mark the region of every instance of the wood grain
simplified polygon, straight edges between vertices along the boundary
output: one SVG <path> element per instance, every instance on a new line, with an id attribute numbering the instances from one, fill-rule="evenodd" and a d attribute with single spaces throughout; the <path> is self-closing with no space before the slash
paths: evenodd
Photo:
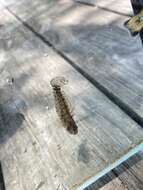
<path id="1" fill-rule="evenodd" d="M 36 7 L 36 12 L 33 17 L 28 13 L 33 7 L 33 5 L 27 6 L 25 2 L 8 8 L 16 14 L 30 26 L 37 33 L 41 35 L 43 40 L 47 40 L 62 54 L 72 61 L 72 64 L 84 75 L 89 78 L 96 86 L 101 87 L 106 94 L 120 106 L 132 117 L 143 126 L 143 108 L 142 103 L 143 97 L 142 63 L 143 54 L 141 42 L 139 37 L 135 38 L 131 37 L 122 24 L 129 18 L 124 16 L 123 16 L 96 8 L 79 5 L 72 3 L 68 3 L 64 6 L 59 4 L 55 4 L 52 10 L 49 11 L 49 6 L 43 3 L 44 7 L 42 14 L 40 11 L 41 9 L 40 5 Z M 26 11 L 22 11 L 25 7 Z M 37 5 L 39 1 L 37 0 Z"/>
<path id="2" fill-rule="evenodd" d="M 143 138 L 143 132 L 141 128 L 122 111 L 72 67 L 60 56 L 40 40 L 32 33 L 24 27 L 8 12 L 5 9 L 0 15 L 1 20 L 5 20 L 3 28 L 1 32 L 3 34 L 1 48 L 1 81 L 4 81 L 1 85 L 1 91 L 3 95 L 0 98 L 1 103 L 0 107 L 1 115 L 0 159 L 2 163 L 6 186 L 6 190 L 24 190 L 41 189 L 45 190 L 62 189 L 76 189 L 89 178 L 96 175 L 105 168 L 142 142 Z M 55 111 L 50 85 L 50 80 L 57 75 L 64 76 L 70 81 L 66 91 L 71 96 L 74 107 L 74 117 L 79 128 L 79 133 L 75 136 L 71 136 L 61 127 Z"/>

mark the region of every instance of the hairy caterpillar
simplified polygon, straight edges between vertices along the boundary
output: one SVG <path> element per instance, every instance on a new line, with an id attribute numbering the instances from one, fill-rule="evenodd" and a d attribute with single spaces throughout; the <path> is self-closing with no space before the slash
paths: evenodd
<path id="1" fill-rule="evenodd" d="M 63 77 L 57 77 L 53 78 L 50 82 L 50 83 L 53 89 L 53 92 L 55 101 L 55 105 L 56 111 L 60 119 L 62 124 L 70 134 L 77 134 L 78 132 L 78 128 L 72 116 L 69 105 L 64 94 L 62 87 L 68 83 L 68 81 Z"/>

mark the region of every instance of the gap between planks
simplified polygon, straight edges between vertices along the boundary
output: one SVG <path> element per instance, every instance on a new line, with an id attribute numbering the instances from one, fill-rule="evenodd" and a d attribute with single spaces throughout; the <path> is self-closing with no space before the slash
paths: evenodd
<path id="1" fill-rule="evenodd" d="M 2 169 L 2 165 L 0 161 L 0 190 L 6 190 L 5 185 L 3 173 Z"/>
<path id="2" fill-rule="evenodd" d="M 133 14 L 133 10 L 131 4 L 131 0 L 125 0 L 127 1 L 121 0 L 122 1 L 116 0 L 108 0 L 110 1 L 102 0 L 74 0 L 74 2 L 76 2 L 90 6 L 95 6 L 102 9 L 107 10 L 107 11 L 116 13 L 123 16 L 132 16 Z"/>
<path id="3" fill-rule="evenodd" d="M 77 2 L 75 3 L 81 4 L 86 6 L 95 7 L 99 8 L 99 9 L 107 11 L 113 13 L 127 17 L 131 17 L 134 15 L 130 14 L 126 14 L 112 9 L 106 8 L 108 7 L 104 7 L 94 4 L 93 4 L 89 2 L 83 2 L 79 0 L 78 2 L 78 0 L 74 2 Z"/>

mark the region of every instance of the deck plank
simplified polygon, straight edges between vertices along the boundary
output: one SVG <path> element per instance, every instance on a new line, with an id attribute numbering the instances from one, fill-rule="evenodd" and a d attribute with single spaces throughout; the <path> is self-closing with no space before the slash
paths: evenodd
<path id="1" fill-rule="evenodd" d="M 141 128 L 122 111 L 72 67 L 65 60 L 49 47 L 40 40 L 20 23 L 11 14 L 4 10 L 0 15 L 1 20 L 5 26 L 1 29 L 1 69 L 1 92 L 0 102 L 1 117 L 0 159 L 2 164 L 5 180 L 7 190 L 28 190 L 40 188 L 44 190 L 60 189 L 76 189 L 88 179 L 99 174 L 105 168 L 132 150 L 143 141 L 143 132 Z M 55 112 L 52 91 L 49 84 L 50 80 L 56 75 L 64 75 L 69 81 L 67 88 L 67 92 L 71 97 L 74 108 L 75 119 L 79 127 L 79 131 L 78 135 L 72 136 L 61 126 Z M 13 77 L 14 83 L 11 82 Z"/>
<path id="2" fill-rule="evenodd" d="M 114 98 L 120 105 L 123 103 L 122 107 L 126 107 L 126 111 L 141 123 L 143 123 L 143 88 L 142 69 L 143 71 L 142 63 L 143 55 L 141 42 L 139 38 L 140 37 L 132 38 L 123 26 L 128 17 L 106 11 L 96 8 L 79 5 L 72 3 L 66 3 L 64 6 L 56 3 L 51 10 L 48 4 L 41 3 L 37 0 L 38 5 L 31 5 L 27 6 L 28 3 L 20 3 L 17 5 L 10 6 L 9 9 L 19 16 L 23 20 L 27 22 L 29 26 L 33 28 L 37 33 L 42 35 L 47 40 L 59 51 L 71 60 L 74 64 L 74 66 L 79 68 L 82 72 L 91 77 L 94 83 L 98 83 L 109 93 L 114 96 Z M 34 7 L 35 9 L 34 15 L 29 14 Z"/>

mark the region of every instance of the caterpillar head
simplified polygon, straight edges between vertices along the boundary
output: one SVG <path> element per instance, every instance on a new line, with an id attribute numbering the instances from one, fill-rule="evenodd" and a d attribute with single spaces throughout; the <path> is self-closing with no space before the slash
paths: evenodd
<path id="1" fill-rule="evenodd" d="M 69 80 L 65 79 L 65 77 L 60 76 L 53 78 L 50 82 L 51 86 L 54 88 L 60 88 L 68 83 L 68 81 Z"/>

